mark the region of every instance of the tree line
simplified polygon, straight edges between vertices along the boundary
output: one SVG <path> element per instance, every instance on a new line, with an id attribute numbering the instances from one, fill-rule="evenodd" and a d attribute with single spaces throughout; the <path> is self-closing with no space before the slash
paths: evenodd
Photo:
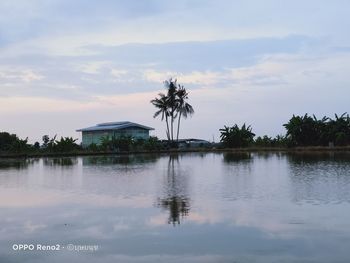
<path id="1" fill-rule="evenodd" d="M 4 132 L 0 132 L 0 153 L 45 153 L 88 152 L 108 152 L 131 151 L 152 151 L 165 150 L 179 147 L 179 139 L 181 120 L 193 115 L 195 110 L 189 102 L 189 92 L 174 79 L 164 81 L 165 91 L 150 101 L 156 109 L 153 118 L 160 117 L 161 121 L 165 121 L 165 127 L 167 142 L 151 136 L 149 139 L 139 139 L 126 136 L 115 138 L 103 137 L 99 145 L 93 144 L 83 150 L 82 146 L 76 143 L 77 139 L 70 137 L 62 137 L 59 139 L 55 136 L 51 138 L 47 135 L 42 136 L 42 143 L 36 142 L 33 144 L 28 144 L 28 138 L 24 139 L 20 139 L 17 135 Z M 225 126 L 220 129 L 220 144 L 213 145 L 213 147 L 231 148 L 257 146 L 258 147 L 289 147 L 312 146 L 341 146 L 350 145 L 350 119 L 349 114 L 345 113 L 341 115 L 335 114 L 334 118 L 324 116 L 322 119 L 317 119 L 315 115 L 293 115 L 286 124 L 283 124 L 286 130 L 286 135 L 278 135 L 273 138 L 266 135 L 257 137 L 250 125 L 243 124 L 241 127 L 236 124 L 232 126 Z"/>
<path id="2" fill-rule="evenodd" d="M 253 131 L 251 126 L 244 124 L 241 127 L 236 124 L 230 127 L 225 125 L 220 131 L 220 140 L 221 144 L 215 145 L 223 148 L 240 148 L 253 146 L 258 147 L 292 147 L 315 146 L 343 146 L 350 145 L 350 115 L 345 113 L 341 115 L 335 114 L 335 118 L 325 117 L 318 119 L 313 115 L 311 116 L 307 114 L 299 116 L 294 115 L 284 126 L 286 130 L 286 135 L 278 135 L 273 138 L 266 135 L 257 137 Z M 56 153 L 79 152 L 108 152 L 131 151 L 151 151 L 168 150 L 170 145 L 152 136 L 146 140 L 133 138 L 129 136 L 114 138 L 102 138 L 100 145 L 93 144 L 84 149 L 77 143 L 77 139 L 70 137 L 62 137 L 59 139 L 55 136 L 51 138 L 47 135 L 43 135 L 41 143 L 37 142 L 33 144 L 28 144 L 28 138 L 24 139 L 19 138 L 17 135 L 6 132 L 0 132 L 0 153 Z M 175 140 L 172 149 L 178 146 Z M 171 131 L 169 139 L 171 140 Z"/>
<path id="3" fill-rule="evenodd" d="M 24 139 L 20 139 L 16 134 L 11 134 L 7 132 L 0 132 L 0 153 L 53 153 L 68 152 L 75 151 L 81 149 L 81 146 L 76 143 L 77 139 L 73 139 L 72 137 L 61 137 L 60 139 L 56 139 L 57 135 L 51 138 L 47 135 L 42 136 L 42 143 L 38 142 L 31 144 L 28 143 L 28 138 Z"/>
<path id="4" fill-rule="evenodd" d="M 278 135 L 274 138 L 270 137 L 266 135 L 255 138 L 255 135 L 252 131 L 252 126 L 244 124 L 240 127 L 236 124 L 232 127 L 224 126 L 224 128 L 220 129 L 220 140 L 224 147 L 230 148 L 254 146 L 267 147 L 292 147 L 315 146 L 343 146 L 350 145 L 350 119 L 349 114 L 344 113 L 340 115 L 335 114 L 333 119 L 325 116 L 321 119 L 319 119 L 314 115 L 311 116 L 307 114 L 300 116 L 293 115 L 291 119 L 285 124 L 283 124 L 286 130 L 286 135 Z"/>

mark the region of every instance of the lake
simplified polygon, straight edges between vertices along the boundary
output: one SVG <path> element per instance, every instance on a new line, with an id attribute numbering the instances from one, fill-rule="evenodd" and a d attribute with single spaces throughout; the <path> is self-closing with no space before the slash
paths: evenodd
<path id="1" fill-rule="evenodd" d="M 0 262 L 51 262 L 231 262 L 350 262 L 350 154 L 342 153 L 309 154 L 263 153 L 187 153 L 170 155 L 91 156 L 68 158 L 0 159 Z"/>

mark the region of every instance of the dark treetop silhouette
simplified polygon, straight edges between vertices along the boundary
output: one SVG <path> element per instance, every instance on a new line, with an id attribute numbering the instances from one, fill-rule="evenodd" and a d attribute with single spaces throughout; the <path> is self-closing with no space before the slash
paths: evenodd
<path id="1" fill-rule="evenodd" d="M 182 85 L 178 84 L 176 79 L 174 80 L 171 79 L 164 81 L 164 85 L 167 90 L 167 94 L 161 93 L 154 99 L 150 101 L 157 109 L 153 117 L 161 116 L 162 122 L 165 118 L 166 126 L 166 133 L 168 141 L 174 142 L 174 123 L 176 119 L 178 120 L 177 125 L 177 129 L 176 140 L 178 141 L 179 137 L 181 118 L 186 118 L 194 114 L 194 110 L 192 106 L 187 102 L 188 98 L 188 93 L 186 89 Z M 170 126 L 168 125 L 170 121 Z"/>

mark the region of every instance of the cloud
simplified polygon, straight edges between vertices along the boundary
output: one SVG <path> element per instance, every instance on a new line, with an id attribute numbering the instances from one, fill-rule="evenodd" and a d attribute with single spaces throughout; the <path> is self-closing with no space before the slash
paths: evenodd
<path id="1" fill-rule="evenodd" d="M 11 69 L 3 68 L 2 70 L 0 66 L 0 80 L 4 83 L 12 84 L 22 82 L 30 83 L 31 82 L 40 80 L 44 78 L 44 76 L 39 73 L 32 71 L 34 70 L 28 69 L 21 69 L 9 68 Z"/>
<path id="2" fill-rule="evenodd" d="M 243 40 L 233 40 L 198 42 L 179 42 L 160 44 L 132 44 L 117 46 L 97 46 L 83 47 L 90 55 L 83 55 L 77 52 L 72 56 L 59 56 L 46 54 L 45 52 L 41 55 L 22 56 L 4 59 L 4 63 L 1 67 L 3 73 L 0 77 L 4 78 L 8 75 L 7 79 L 3 83 L 0 95 L 22 97 L 31 97 L 35 96 L 79 100 L 88 100 L 97 95 L 107 95 L 146 92 L 157 90 L 162 87 L 162 82 L 169 77 L 176 77 L 181 82 L 194 88 L 208 86 L 218 85 L 217 88 L 225 87 L 233 81 L 232 74 L 243 75 L 243 68 L 247 68 L 244 74 L 248 74 L 247 70 L 255 65 L 259 64 L 264 57 L 281 54 L 299 54 L 303 48 L 311 39 L 304 36 L 289 36 L 284 38 L 263 38 Z M 279 80 L 267 78 L 266 74 L 260 76 L 260 83 L 271 83 Z"/>

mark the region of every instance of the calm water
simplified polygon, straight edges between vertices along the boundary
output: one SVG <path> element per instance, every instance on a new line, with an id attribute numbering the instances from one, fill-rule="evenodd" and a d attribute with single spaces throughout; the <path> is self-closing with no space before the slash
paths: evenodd
<path id="1" fill-rule="evenodd" d="M 22 160 L 0 160 L 0 262 L 215 262 L 350 262 L 350 155 L 342 154 L 307 155 L 265 154 L 185 154 L 181 155 L 148 155 L 36 159 Z M 14 251 L 13 244 L 60 245 L 60 251 Z M 96 251 L 69 251 L 67 244 L 99 246 Z"/>

